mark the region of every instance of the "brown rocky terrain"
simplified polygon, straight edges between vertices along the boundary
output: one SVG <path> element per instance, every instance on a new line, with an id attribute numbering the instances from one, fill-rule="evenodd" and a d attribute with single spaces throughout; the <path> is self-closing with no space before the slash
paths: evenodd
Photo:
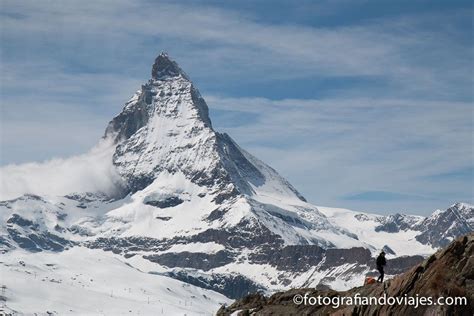
<path id="1" fill-rule="evenodd" d="M 318 290 L 310 288 L 292 289 L 285 292 L 276 293 L 270 297 L 266 297 L 260 294 L 253 294 L 238 300 L 228 307 L 223 307 L 218 311 L 217 316 L 236 315 L 332 315 L 336 316 L 349 315 L 470 315 L 474 315 L 474 233 L 470 233 L 455 240 L 445 248 L 434 254 L 408 271 L 393 278 L 383 284 L 377 283 L 363 286 L 342 292 L 330 290 Z M 362 297 L 382 297 L 385 293 L 387 297 L 402 298 L 431 297 L 435 302 L 440 297 L 465 297 L 465 304 L 447 305 L 420 305 L 416 307 L 408 304 L 392 305 L 344 305 L 337 307 L 305 304 L 298 305 L 293 302 L 294 296 L 298 294 L 302 296 L 315 297 L 319 296 L 332 298 L 341 297 L 354 297 L 358 294 Z"/>

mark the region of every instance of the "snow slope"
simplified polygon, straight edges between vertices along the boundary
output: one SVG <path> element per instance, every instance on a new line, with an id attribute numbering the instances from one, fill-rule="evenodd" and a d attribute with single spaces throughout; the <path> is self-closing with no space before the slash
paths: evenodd
<path id="1" fill-rule="evenodd" d="M 126 264 L 122 258 L 109 252 L 78 247 L 58 253 L 44 252 L 34 254 L 19 250 L 1 255 L 0 264 L 1 284 L 6 286 L 5 294 L 8 310 L 23 314 L 45 313 L 49 312 L 59 315 L 213 315 L 222 304 L 229 304 L 229 299 L 218 293 L 196 287 L 169 277 L 145 273 Z"/>
<path id="2" fill-rule="evenodd" d="M 396 256 L 411 255 L 422 255 L 426 256 L 433 253 L 437 250 L 430 245 L 426 245 L 419 242 L 415 238 L 420 232 L 412 228 L 400 231 L 396 233 L 375 230 L 387 217 L 379 215 L 357 212 L 346 209 L 324 207 L 318 206 L 318 208 L 328 219 L 332 223 L 343 227 L 357 235 L 358 240 L 372 246 L 375 252 L 382 250 L 386 246 L 393 250 Z M 413 225 L 420 223 L 425 218 L 420 216 L 413 216 L 416 220 Z"/>

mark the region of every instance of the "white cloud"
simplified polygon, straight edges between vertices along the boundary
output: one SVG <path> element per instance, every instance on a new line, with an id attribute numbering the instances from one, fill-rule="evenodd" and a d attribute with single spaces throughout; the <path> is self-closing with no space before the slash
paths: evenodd
<path id="1" fill-rule="evenodd" d="M 92 147 L 103 134 L 107 124 L 139 87 L 142 81 L 129 76 L 124 78 L 116 75 L 100 73 L 65 73 L 57 62 L 42 62 L 36 63 L 29 61 L 19 64 L 2 60 L 2 69 L 0 99 L 2 104 L 0 110 L 0 137 L 1 143 L 0 164 L 21 163 L 48 159 L 54 157 L 63 157 L 80 154 Z"/>
<path id="2" fill-rule="evenodd" d="M 55 159 L 40 163 L 30 163 L 18 165 L 8 165 L 0 168 L 1 179 L 0 194 L 0 200 L 12 199 L 27 193 L 39 195 L 55 196 L 78 192 L 102 192 L 112 196 L 120 191 L 122 183 L 120 177 L 116 172 L 112 162 L 112 156 L 115 147 L 109 141 L 101 141 L 98 145 L 85 154 L 64 159 Z"/>

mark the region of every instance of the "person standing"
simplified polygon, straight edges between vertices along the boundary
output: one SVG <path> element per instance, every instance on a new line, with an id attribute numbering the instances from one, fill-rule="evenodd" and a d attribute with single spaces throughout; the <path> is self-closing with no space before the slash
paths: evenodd
<path id="1" fill-rule="evenodd" d="M 377 280 L 377 282 L 383 282 L 384 276 L 384 266 L 386 265 L 385 252 L 382 250 L 376 260 L 377 270 L 379 271 L 380 275 Z"/>

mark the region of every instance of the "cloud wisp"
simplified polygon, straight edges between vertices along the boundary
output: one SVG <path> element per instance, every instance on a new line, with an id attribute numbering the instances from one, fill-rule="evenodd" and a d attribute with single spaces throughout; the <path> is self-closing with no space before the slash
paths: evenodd
<path id="1" fill-rule="evenodd" d="M 98 145 L 91 149 L 88 153 L 64 159 L 54 159 L 41 163 L 29 163 L 18 165 L 8 165 L 0 168 L 1 177 L 0 188 L 0 200 L 6 200 L 15 198 L 24 194 L 32 194 L 44 196 L 60 196 L 76 192 L 80 193 L 87 192 L 101 192 L 110 196 L 120 193 L 122 186 L 122 181 L 112 164 L 112 157 L 115 147 L 108 140 L 102 140 Z"/>

